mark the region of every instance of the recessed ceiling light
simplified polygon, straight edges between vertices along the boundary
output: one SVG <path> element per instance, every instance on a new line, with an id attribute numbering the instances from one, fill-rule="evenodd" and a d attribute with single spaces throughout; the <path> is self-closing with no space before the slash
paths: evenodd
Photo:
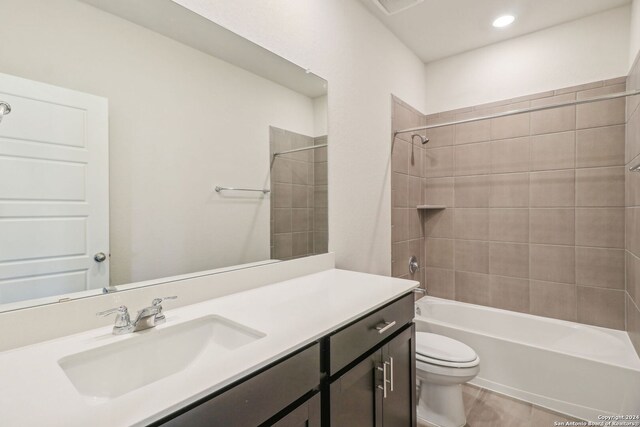
<path id="1" fill-rule="evenodd" d="M 493 26 L 497 28 L 500 28 L 505 27 L 513 23 L 515 19 L 516 18 L 512 15 L 504 15 L 497 18 L 493 21 Z"/>

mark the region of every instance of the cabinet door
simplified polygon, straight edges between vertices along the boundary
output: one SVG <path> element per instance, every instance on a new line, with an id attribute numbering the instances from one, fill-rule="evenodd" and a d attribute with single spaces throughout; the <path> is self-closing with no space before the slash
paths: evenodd
<path id="1" fill-rule="evenodd" d="M 321 404 L 320 393 L 318 393 L 297 407 L 288 414 L 272 425 L 272 427 L 321 427 Z"/>
<path id="2" fill-rule="evenodd" d="M 240 383 L 226 391 L 200 403 L 191 408 L 185 408 L 181 414 L 169 415 L 169 419 L 152 424 L 166 427 L 209 427 L 213 426 L 228 427 L 254 427 L 262 424 L 276 415 L 320 385 L 320 353 L 318 344 L 314 344 Z"/>
<path id="3" fill-rule="evenodd" d="M 415 325 L 411 325 L 382 348 L 382 361 L 387 364 L 387 396 L 383 400 L 383 427 L 401 427 L 416 426 L 416 404 L 415 399 L 416 393 L 415 370 Z"/>
<path id="4" fill-rule="evenodd" d="M 377 386 L 381 384 L 382 376 L 377 368 L 381 366 L 382 351 L 378 351 L 352 368 L 335 381 L 330 384 L 330 427 L 382 427 L 382 392 Z"/>

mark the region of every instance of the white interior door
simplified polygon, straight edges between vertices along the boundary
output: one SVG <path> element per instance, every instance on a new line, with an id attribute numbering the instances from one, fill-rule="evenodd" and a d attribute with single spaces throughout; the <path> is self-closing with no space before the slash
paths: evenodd
<path id="1" fill-rule="evenodd" d="M 0 304 L 53 296 L 107 286 L 109 282 L 108 175 L 108 101 L 104 98 L 12 76 L 0 74 L 0 101 L 11 104 L 11 112 L 0 121 Z M 95 254 L 106 253 L 106 258 L 102 263 L 94 260 Z"/>

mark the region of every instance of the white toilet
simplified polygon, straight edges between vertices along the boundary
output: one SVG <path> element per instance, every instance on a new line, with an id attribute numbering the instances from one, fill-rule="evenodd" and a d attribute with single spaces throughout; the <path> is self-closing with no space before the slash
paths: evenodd
<path id="1" fill-rule="evenodd" d="M 439 427 L 460 427 L 466 425 L 466 419 L 462 396 L 462 384 L 472 379 L 478 374 L 480 361 L 478 356 L 472 348 L 460 342 L 444 336 L 431 333 L 420 332 L 416 333 L 416 371 L 419 384 L 418 409 L 418 417 L 430 424 Z"/>

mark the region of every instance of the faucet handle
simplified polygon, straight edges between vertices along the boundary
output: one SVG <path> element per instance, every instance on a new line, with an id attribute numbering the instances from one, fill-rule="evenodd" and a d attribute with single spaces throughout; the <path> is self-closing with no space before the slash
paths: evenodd
<path id="1" fill-rule="evenodd" d="M 155 324 L 161 324 L 165 322 L 166 321 L 166 317 L 165 316 L 162 312 L 163 308 L 161 304 L 162 304 L 163 301 L 168 300 L 173 300 L 179 298 L 176 296 L 167 296 L 169 297 L 155 298 L 152 302 L 152 306 L 157 307 L 157 312 L 155 316 Z"/>
<path id="2" fill-rule="evenodd" d="M 131 325 L 129 313 L 127 307 L 122 304 L 121 306 L 104 311 L 96 313 L 97 316 L 105 316 L 116 313 L 116 318 L 114 326 L 114 334 L 124 333 L 126 329 L 130 327 Z"/>
<path id="3" fill-rule="evenodd" d="M 127 313 L 128 315 L 128 310 L 126 306 L 122 305 L 121 306 L 107 310 L 96 313 L 97 316 L 106 316 L 114 313 L 123 314 Z"/>

